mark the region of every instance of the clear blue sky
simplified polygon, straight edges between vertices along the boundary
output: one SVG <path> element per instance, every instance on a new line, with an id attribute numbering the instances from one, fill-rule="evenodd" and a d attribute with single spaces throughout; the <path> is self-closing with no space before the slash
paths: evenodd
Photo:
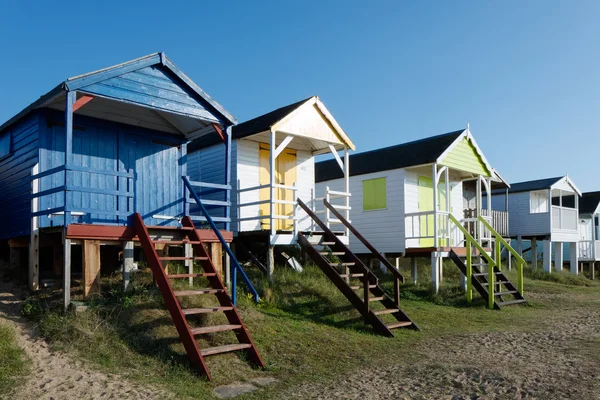
<path id="1" fill-rule="evenodd" d="M 127 1 L 76 2 L 3 2 L 0 6 L 0 47 L 2 54 L 0 68 L 0 118 L 3 122 L 66 78 L 162 50 L 199 85 L 242 121 L 314 94 L 319 95 L 356 144 L 360 152 L 463 128 L 469 122 L 476 139 L 492 165 L 510 182 L 569 174 L 582 190 L 600 190 L 600 1 L 384 1 L 370 2 L 338 1 L 201 1 L 188 2 L 185 6 L 172 2 L 146 0 L 134 5 Z"/>

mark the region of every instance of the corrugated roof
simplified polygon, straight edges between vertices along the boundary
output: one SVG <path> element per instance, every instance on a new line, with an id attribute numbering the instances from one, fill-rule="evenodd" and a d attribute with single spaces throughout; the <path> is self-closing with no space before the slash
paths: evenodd
<path id="1" fill-rule="evenodd" d="M 351 176 L 427 164 L 435 162 L 444 152 L 464 131 L 464 129 L 459 130 L 411 142 L 356 154 L 350 156 L 350 174 Z M 323 161 L 315 164 L 315 181 L 319 182 L 342 178 L 343 173 L 335 159 Z"/>
<path id="2" fill-rule="evenodd" d="M 590 214 L 594 213 L 600 203 L 600 191 L 596 191 L 594 192 L 588 192 L 582 193 L 582 197 L 579 201 L 579 214 Z"/>

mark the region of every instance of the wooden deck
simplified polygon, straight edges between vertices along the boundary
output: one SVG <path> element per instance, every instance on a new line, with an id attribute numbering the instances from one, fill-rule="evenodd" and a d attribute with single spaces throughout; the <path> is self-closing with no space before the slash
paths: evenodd
<path id="1" fill-rule="evenodd" d="M 465 247 L 424 247 L 422 248 L 407 248 L 405 251 L 405 257 L 429 257 L 432 253 L 437 252 L 448 253 L 453 250 L 460 257 L 466 257 L 467 251 Z M 491 251 L 491 248 L 485 248 L 486 251 Z"/>
<path id="2" fill-rule="evenodd" d="M 68 224 L 66 235 L 67 239 L 92 240 L 109 241 L 139 241 L 134 227 L 122 226 L 99 225 L 93 224 Z M 201 239 L 204 243 L 216 243 L 220 241 L 212 230 L 202 229 L 197 229 Z M 221 233 L 226 242 L 231 243 L 233 239 L 233 235 L 231 231 L 220 230 Z M 161 227 L 164 229 L 169 229 L 169 227 Z M 174 227 L 172 229 L 178 229 Z"/>

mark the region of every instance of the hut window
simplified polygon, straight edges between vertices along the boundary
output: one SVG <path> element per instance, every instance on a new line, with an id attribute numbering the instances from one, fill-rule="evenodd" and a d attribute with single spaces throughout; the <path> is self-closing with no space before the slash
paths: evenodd
<path id="1" fill-rule="evenodd" d="M 9 131 L 5 132 L 0 135 L 0 159 L 2 159 L 10 155 L 11 149 L 11 135 Z"/>
<path id="2" fill-rule="evenodd" d="M 530 191 L 530 213 L 534 214 L 535 213 L 544 213 L 548 212 L 548 190 L 540 190 L 536 191 Z"/>
<path id="3" fill-rule="evenodd" d="M 384 176 L 383 178 L 379 178 L 367 180 L 363 180 L 363 210 L 367 211 L 372 210 L 384 209 L 387 207 L 386 188 L 386 179 Z"/>

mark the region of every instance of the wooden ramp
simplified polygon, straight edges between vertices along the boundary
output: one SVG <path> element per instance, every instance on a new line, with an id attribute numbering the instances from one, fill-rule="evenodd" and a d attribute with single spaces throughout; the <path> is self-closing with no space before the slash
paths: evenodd
<path id="1" fill-rule="evenodd" d="M 250 363 L 261 368 L 265 366 L 255 346 L 213 264 L 202 242 L 198 231 L 189 217 L 184 217 L 181 228 L 172 227 L 146 226 L 140 214 L 136 213 L 134 217 L 134 226 L 149 265 L 193 367 L 197 369 L 211 381 L 211 376 L 203 357 L 229 352 L 240 351 L 245 352 Z M 201 349 L 196 341 L 196 336 L 231 331 L 235 333 L 237 343 Z M 194 256 L 189 257 L 159 257 L 155 248 L 155 244 L 167 244 L 176 245 L 191 244 Z M 192 260 L 202 267 L 202 273 L 168 274 L 163 267 L 162 261 L 183 261 Z M 182 308 L 181 304 L 178 299 L 193 296 L 215 296 L 220 306 L 202 308 Z M 206 313 L 224 313 L 228 324 L 196 327 L 190 327 L 190 321 L 194 318 Z M 208 282 L 208 287 L 174 291 L 170 280 L 179 279 L 200 278 L 204 277 Z M 170 237 L 168 241 L 152 239 L 159 236 L 161 232 Z"/>
<path id="2" fill-rule="evenodd" d="M 399 282 L 396 275 L 394 275 L 395 287 L 393 298 L 379 285 L 378 278 L 327 226 L 324 222 L 320 220 L 306 204 L 298 199 L 298 203 L 323 231 L 308 237 L 305 233 L 298 233 L 298 243 L 305 252 L 360 313 L 366 322 L 372 325 L 376 332 L 393 338 L 393 330 L 399 328 L 408 328 L 418 330 L 417 326 L 406 314 L 401 308 L 399 302 Z M 395 322 L 384 322 L 384 316 L 390 316 Z M 373 307 L 373 303 L 379 303 L 384 307 Z"/>
<path id="3" fill-rule="evenodd" d="M 526 301 L 519 291 L 501 271 L 496 265 L 494 268 L 494 308 L 499 309 L 503 306 L 526 303 Z M 473 286 L 482 297 L 487 300 L 489 295 L 488 288 L 488 272 L 482 272 L 482 269 L 488 269 L 489 267 L 482 257 L 475 255 L 480 261 L 476 263 L 472 263 L 472 276 L 471 281 Z M 450 257 L 458 267 L 463 275 L 467 277 L 467 265 L 455 249 L 450 250 Z"/>

